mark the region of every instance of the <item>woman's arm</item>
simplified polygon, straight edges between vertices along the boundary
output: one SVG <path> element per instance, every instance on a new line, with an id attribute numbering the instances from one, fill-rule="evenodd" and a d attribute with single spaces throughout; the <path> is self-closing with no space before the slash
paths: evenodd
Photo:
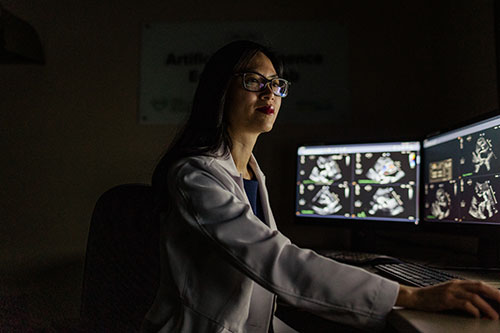
<path id="1" fill-rule="evenodd" d="M 291 243 L 289 239 L 276 230 L 272 229 L 254 215 L 249 204 L 244 201 L 246 194 L 226 172 L 218 167 L 199 159 L 192 158 L 180 166 L 171 178 L 176 180 L 169 184 L 179 220 L 174 225 L 189 227 L 189 232 L 203 237 L 205 250 L 220 254 L 224 261 L 240 271 L 248 278 L 256 282 L 266 289 L 276 294 L 284 301 L 298 308 L 304 309 L 326 318 L 355 326 L 376 327 L 384 323 L 387 313 L 391 311 L 397 296 L 399 284 L 358 268 L 338 263 L 307 249 L 303 249 Z"/>
<path id="2" fill-rule="evenodd" d="M 421 288 L 411 287 L 401 285 L 396 302 L 396 306 L 401 306 L 407 308 L 427 311 L 458 310 L 463 310 L 478 318 L 483 314 L 492 319 L 499 320 L 499 315 L 486 300 L 487 298 L 500 305 L 500 291 L 497 289 L 485 283 L 479 281 L 463 280 L 454 280 L 448 282 L 433 286 Z"/>

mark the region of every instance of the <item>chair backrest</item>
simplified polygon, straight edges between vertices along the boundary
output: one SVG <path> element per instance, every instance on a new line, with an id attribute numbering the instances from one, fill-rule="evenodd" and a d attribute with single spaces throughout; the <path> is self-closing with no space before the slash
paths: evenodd
<path id="1" fill-rule="evenodd" d="M 81 308 L 81 321 L 85 327 L 108 331 L 131 331 L 138 330 L 145 315 L 152 304 L 159 285 L 160 276 L 159 239 L 160 229 L 157 219 L 152 218 L 153 198 L 151 186 L 142 184 L 124 184 L 112 188 L 104 193 L 98 200 L 93 212 L 88 238 L 84 272 Z"/>

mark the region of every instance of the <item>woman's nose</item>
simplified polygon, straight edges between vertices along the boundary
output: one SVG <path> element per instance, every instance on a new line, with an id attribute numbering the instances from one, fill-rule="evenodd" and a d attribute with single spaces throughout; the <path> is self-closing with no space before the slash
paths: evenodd
<path id="1" fill-rule="evenodd" d="M 262 91 L 261 96 L 266 99 L 269 99 L 274 98 L 274 94 L 271 87 L 271 82 L 267 82 L 269 83 L 266 85 L 264 90 Z"/>

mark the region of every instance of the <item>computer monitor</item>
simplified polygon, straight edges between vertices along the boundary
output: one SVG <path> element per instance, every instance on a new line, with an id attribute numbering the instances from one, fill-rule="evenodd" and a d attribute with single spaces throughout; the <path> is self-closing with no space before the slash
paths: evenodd
<path id="1" fill-rule="evenodd" d="M 366 221 L 419 223 L 419 215 L 420 142 L 392 142 L 301 146 L 297 150 L 297 168 L 295 213 L 298 219 L 317 222 L 357 222 Z"/>
<path id="2" fill-rule="evenodd" d="M 465 125 L 428 138 L 423 141 L 423 213 L 422 226 L 425 231 L 435 231 L 452 235 L 459 234 L 465 236 L 477 238 L 477 257 L 479 265 L 486 267 L 500 267 L 500 118 L 498 111 L 484 119 L 472 121 Z"/>
<path id="3" fill-rule="evenodd" d="M 424 173 L 424 219 L 429 222 L 480 225 L 500 225 L 500 114 L 445 133 L 428 138 L 423 143 L 423 152 L 425 160 Z"/>

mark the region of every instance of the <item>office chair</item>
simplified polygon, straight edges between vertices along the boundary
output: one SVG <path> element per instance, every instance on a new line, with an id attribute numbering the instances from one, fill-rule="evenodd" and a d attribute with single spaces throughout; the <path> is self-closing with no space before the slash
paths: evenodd
<path id="1" fill-rule="evenodd" d="M 159 285 L 160 273 L 159 222 L 152 218 L 153 198 L 151 186 L 142 184 L 124 184 L 112 188 L 101 195 L 96 204 L 92 216 L 88 238 L 83 281 L 83 288 L 81 302 L 81 326 L 90 331 L 121 332 L 139 331 L 142 320 L 152 304 Z"/>
<path id="2" fill-rule="evenodd" d="M 160 279 L 160 229 L 158 220 L 152 218 L 153 202 L 152 187 L 142 184 L 124 184 L 112 188 L 101 195 L 96 204 L 92 216 L 88 238 L 84 272 L 80 319 L 79 327 L 62 331 L 75 332 L 131 332 L 138 331 L 145 315 L 152 304 L 158 288 Z M 303 333 L 340 331 L 345 332 L 360 332 L 355 329 L 331 322 L 280 304 L 276 315 L 286 323 Z"/>

